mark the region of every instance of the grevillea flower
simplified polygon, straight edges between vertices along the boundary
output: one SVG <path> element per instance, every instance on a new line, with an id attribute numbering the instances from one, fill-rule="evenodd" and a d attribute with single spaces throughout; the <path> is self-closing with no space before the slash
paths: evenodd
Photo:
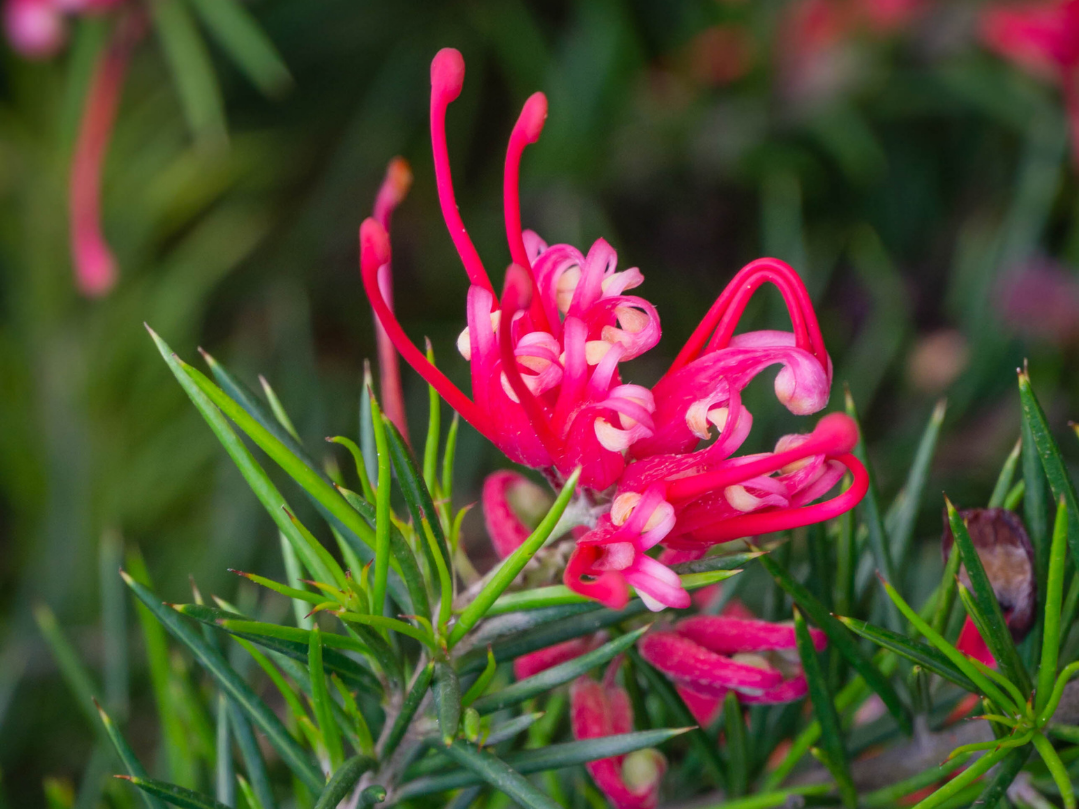
<path id="1" fill-rule="evenodd" d="M 784 435 L 773 452 L 732 458 L 750 432 L 752 417 L 742 405 L 740 391 L 769 365 L 782 365 L 774 385 L 777 397 L 795 415 L 819 411 L 828 401 L 832 370 L 805 287 L 791 268 L 778 260 L 763 259 L 746 266 L 731 282 L 652 392 L 655 405 L 652 434 L 636 441 L 630 449 L 631 461 L 620 477 L 609 514 L 602 515 L 595 529 L 581 539 L 564 575 L 567 586 L 617 609 L 628 599 L 627 585 L 633 586 L 651 609 L 689 606 L 689 597 L 674 572 L 646 553 L 658 543 L 678 554 L 677 562 L 700 557 L 714 544 L 827 520 L 854 507 L 864 495 L 869 483 L 864 468 L 850 453 L 858 439 L 854 421 L 841 413 L 825 416 L 810 435 Z M 759 331 L 733 335 L 738 321 L 751 296 L 765 281 L 778 285 L 789 310 L 794 332 Z M 854 482 L 844 493 L 824 503 L 810 504 L 828 492 L 849 469 Z M 693 450 L 702 440 L 712 440 L 708 447 Z M 668 554 L 663 561 L 677 561 Z"/>
<path id="2" fill-rule="evenodd" d="M 639 641 L 638 650 L 644 659 L 672 680 L 699 722 L 706 725 L 714 719 L 723 699 L 730 690 L 736 692 L 740 701 L 749 704 L 774 704 L 798 700 L 807 693 L 807 682 L 797 657 L 794 626 L 751 619 L 722 616 L 695 616 L 678 621 L 671 631 L 651 632 Z M 810 631 L 817 651 L 823 650 L 827 642 L 823 632 L 812 627 Z"/>
<path id="3" fill-rule="evenodd" d="M 457 50 L 443 48 L 432 61 L 431 130 L 436 179 L 443 216 L 471 284 L 467 298 L 467 327 L 458 341 L 459 352 L 471 365 L 472 399 L 459 390 L 408 340 L 378 286 L 378 272 L 391 255 L 385 226 L 371 218 L 361 225 L 361 265 L 365 288 L 380 322 L 405 359 L 474 427 L 516 462 L 565 476 L 581 465 L 581 484 L 601 490 L 615 482 L 625 465 L 624 452 L 635 440 L 651 432 L 652 396 L 646 388 L 621 383 L 618 364 L 642 354 L 659 340 L 659 321 L 653 305 L 641 298 L 624 294 L 644 281 L 636 268 L 618 272 L 616 252 L 601 238 L 585 254 L 568 245 L 547 245 L 536 234 L 520 229 L 519 168 L 524 146 L 539 139 L 548 105 L 542 92 L 529 97 L 509 139 L 504 184 L 506 231 L 512 260 L 499 297 L 464 226 L 455 201 L 445 134 L 446 110 L 462 90 L 465 62 Z"/>
<path id="4" fill-rule="evenodd" d="M 645 749 L 630 754 L 593 761 L 585 765 L 595 784 L 605 795 L 615 809 L 654 809 L 658 801 L 659 786 L 666 768 L 666 759 L 655 749 Z M 613 666 L 601 683 L 586 677 L 578 678 L 571 687 L 571 724 L 574 737 L 578 740 L 590 739 L 631 732 L 633 728 L 633 711 L 627 692 L 613 683 Z"/>
<path id="5" fill-rule="evenodd" d="M 1072 132 L 1073 158 L 1079 163 L 1079 87 L 1077 73 L 1079 69 L 1079 0 L 1050 0 L 1042 2 L 994 4 L 984 9 L 981 18 L 981 36 L 988 47 L 1033 73 L 1060 83 Z"/>

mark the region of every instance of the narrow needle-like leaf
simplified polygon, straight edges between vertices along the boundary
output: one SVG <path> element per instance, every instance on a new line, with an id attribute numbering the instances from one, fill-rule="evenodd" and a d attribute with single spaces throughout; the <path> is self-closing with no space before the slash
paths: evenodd
<path id="1" fill-rule="evenodd" d="M 1066 544 L 1068 515 L 1065 501 L 1062 496 L 1058 502 L 1049 557 L 1044 611 L 1042 653 L 1037 677 L 1036 710 L 1040 714 L 1048 701 L 1057 672 L 1060 641 L 1060 625 L 1063 594 L 1063 583 L 1067 560 L 1067 548 Z"/>
<path id="2" fill-rule="evenodd" d="M 449 637 L 449 646 L 454 646 L 484 616 L 496 600 L 511 583 L 551 535 L 575 491 L 581 471 L 578 467 L 566 482 L 551 508 L 533 532 L 502 564 L 496 573 L 460 616 Z"/>

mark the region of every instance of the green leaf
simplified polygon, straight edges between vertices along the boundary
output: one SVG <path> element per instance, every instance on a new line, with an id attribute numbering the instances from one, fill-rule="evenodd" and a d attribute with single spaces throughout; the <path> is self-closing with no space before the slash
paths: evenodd
<path id="1" fill-rule="evenodd" d="M 972 806 L 976 806 L 980 809 L 994 809 L 1000 802 L 1024 765 L 1029 757 L 1031 750 L 1030 744 L 1012 750 L 997 768 L 992 778 Z"/>
<path id="2" fill-rule="evenodd" d="M 727 789 L 731 797 L 739 797 L 745 794 L 747 787 L 748 770 L 749 766 L 745 718 L 736 692 L 729 690 L 723 702 L 723 718 L 725 733 L 728 778 Z"/>
<path id="3" fill-rule="evenodd" d="M 224 693 L 218 692 L 216 700 L 215 768 L 215 796 L 218 801 L 228 806 L 233 806 L 235 802 L 236 781 L 232 753 L 232 736 L 229 706 L 229 699 Z"/>
<path id="4" fill-rule="evenodd" d="M 308 788 L 317 791 L 323 786 L 321 774 L 306 752 L 302 750 L 277 717 L 219 654 L 172 609 L 163 605 L 155 594 L 123 572 L 125 581 L 139 599 L 174 637 L 185 645 L 218 684 L 265 735 L 287 765 Z"/>
<path id="5" fill-rule="evenodd" d="M 229 809 L 231 808 L 206 795 L 172 784 L 147 778 L 121 775 L 116 775 L 115 778 L 127 781 L 146 793 L 159 798 L 182 809 Z"/>
<path id="6" fill-rule="evenodd" d="M 141 778 L 147 778 L 148 774 L 127 741 L 108 715 L 95 701 L 95 705 L 99 714 L 100 721 L 113 745 L 120 760 L 129 775 Z M 143 793 L 143 799 L 149 809 L 163 809 L 163 805 L 160 800 L 148 793 Z"/>
<path id="7" fill-rule="evenodd" d="M 976 694 L 979 689 L 964 673 L 954 666 L 944 654 L 931 646 L 883 628 L 875 626 L 861 619 L 838 617 L 840 621 L 852 631 L 884 648 L 889 649 L 966 690 Z"/>
<path id="8" fill-rule="evenodd" d="M 626 651 L 635 668 L 646 680 L 651 693 L 660 699 L 673 716 L 674 721 L 688 728 L 688 742 L 702 762 L 713 784 L 717 786 L 725 784 L 727 780 L 726 768 L 720 756 L 716 740 L 710 737 L 698 724 L 687 706 L 665 676 L 645 661 L 633 648 Z"/>
<path id="9" fill-rule="evenodd" d="M 390 501 L 392 489 L 392 481 L 390 471 L 390 457 L 387 445 L 386 432 L 386 422 L 383 418 L 377 402 L 372 394 L 371 399 L 372 417 L 378 464 L 378 482 L 376 492 L 376 508 L 374 534 L 374 579 L 372 587 L 372 597 L 373 609 L 381 615 L 384 608 L 390 558 L 391 508 Z"/>
<path id="10" fill-rule="evenodd" d="M 180 361 L 165 342 L 147 325 L 148 330 L 169 368 L 234 462 L 283 535 L 287 538 L 303 565 L 318 579 L 328 582 L 336 579 L 333 569 L 336 565 L 325 548 L 318 543 L 313 546 L 290 518 L 287 503 L 248 449 L 232 429 L 222 414 L 184 369 L 189 369 L 215 391 L 218 398 L 228 403 L 231 412 L 228 416 L 238 423 L 238 417 L 259 427 L 260 435 L 271 438 L 280 449 L 322 483 L 328 487 L 314 471 L 304 465 L 239 406 L 196 371 Z"/>
<path id="11" fill-rule="evenodd" d="M 491 713 L 520 703 L 551 690 L 557 686 L 575 679 L 594 668 L 607 662 L 633 645 L 650 628 L 650 624 L 612 640 L 585 654 L 545 670 L 477 700 L 474 705 L 475 709 L 482 714 Z"/>
<path id="12" fill-rule="evenodd" d="M 94 694 L 99 692 L 100 687 L 94 683 L 92 677 L 80 659 L 78 654 L 62 632 L 51 609 L 43 604 L 39 604 L 32 610 L 39 629 L 49 648 L 65 682 L 76 698 L 76 703 L 86 718 L 90 728 L 99 729 L 98 716 Z"/>
<path id="13" fill-rule="evenodd" d="M 1076 803 L 1074 788 L 1071 775 L 1061 760 L 1053 745 L 1046 737 L 1039 733 L 1035 733 L 1032 739 L 1034 746 L 1046 765 L 1061 795 L 1065 809 L 1075 809 Z"/>
<path id="14" fill-rule="evenodd" d="M 487 665 L 476 680 L 467 690 L 462 698 L 462 707 L 468 707 L 482 695 L 494 677 L 497 669 L 497 663 L 489 645 L 487 651 L 488 656 Z"/>
<path id="15" fill-rule="evenodd" d="M 173 780 L 193 783 L 197 774 L 197 766 L 188 733 L 181 718 L 177 704 L 175 683 L 169 660 L 168 642 L 165 630 L 150 610 L 139 601 L 136 605 L 136 613 L 141 627 L 155 702 L 161 728 L 168 774 Z M 136 547 L 130 546 L 127 553 L 127 563 L 131 577 L 150 588 L 151 583 L 143 558 Z"/>
<path id="16" fill-rule="evenodd" d="M 330 779 L 319 796 L 314 809 L 334 809 L 348 796 L 364 773 L 376 767 L 378 763 L 366 756 L 358 755 L 349 759 L 336 767 Z"/>
<path id="17" fill-rule="evenodd" d="M 939 789 L 916 805 L 914 809 L 932 809 L 956 795 L 983 775 L 1011 752 L 1007 749 L 996 749 L 985 754 Z"/>
<path id="18" fill-rule="evenodd" d="M 1007 697 L 984 675 L 976 668 L 969 658 L 959 651 L 920 617 L 887 581 L 881 580 L 886 592 L 917 630 L 923 635 L 977 686 L 980 692 L 1001 706 L 1015 708 L 1011 700 Z"/>
<path id="19" fill-rule="evenodd" d="M 407 588 L 411 605 L 411 614 L 426 616 L 432 614 L 423 576 L 413 551 L 399 530 L 390 521 L 390 550 L 401 572 L 401 578 Z M 357 509 L 364 517 L 374 523 L 376 518 L 375 511 L 358 493 L 337 486 L 338 490 L 350 505 Z"/>
<path id="20" fill-rule="evenodd" d="M 487 612 L 488 616 L 563 605 L 594 603 L 589 599 L 574 592 L 564 585 L 551 585 L 504 594 L 498 598 Z M 711 569 L 685 573 L 680 576 L 682 587 L 688 590 L 694 590 L 724 581 L 742 572 L 741 569 L 722 569 L 717 566 Z M 714 559 L 723 564 L 728 564 L 722 557 L 713 557 L 700 562 L 709 562 Z M 677 565 L 673 568 L 677 573 L 681 567 L 693 565 L 698 563 L 687 563 L 687 565 Z M 738 557 L 753 557 L 760 554 L 737 554 Z"/>
<path id="21" fill-rule="evenodd" d="M 430 686 L 434 671 L 434 664 L 432 661 L 419 670 L 399 712 L 380 752 L 380 758 L 388 761 L 407 732 L 418 709 Z"/>
<path id="22" fill-rule="evenodd" d="M 941 781 L 953 772 L 968 763 L 970 755 L 960 755 L 939 765 L 935 765 L 915 775 L 885 787 L 863 795 L 860 800 L 860 804 L 870 809 L 882 809 L 893 806 L 903 798 L 911 794 Z"/>
<path id="23" fill-rule="evenodd" d="M 1068 543 L 1074 564 L 1079 565 L 1079 502 L 1059 449 L 1050 432 L 1046 418 L 1031 387 L 1029 376 L 1022 370 L 1019 374 L 1019 387 L 1024 427 L 1031 435 L 1032 443 L 1041 462 L 1054 499 L 1064 498 L 1069 513 L 1068 524 Z M 1046 516 L 1044 537 L 1048 536 L 1048 520 Z M 1027 492 L 1031 492 L 1030 480 L 1027 481 Z"/>
<path id="24" fill-rule="evenodd" d="M 504 758 L 504 764 L 525 775 L 579 765 L 590 761 L 628 754 L 634 751 L 657 746 L 672 738 L 688 732 L 689 728 L 642 731 L 545 746 L 539 749 L 507 754 Z M 403 784 L 395 794 L 401 800 L 437 793 L 483 782 L 492 782 L 473 770 L 469 772 L 456 771 L 448 774 L 421 777 Z M 476 749 L 468 743 L 459 740 L 445 752 L 452 757 L 453 752 L 463 747 Z M 460 759 L 454 758 L 457 763 L 467 767 Z M 498 784 L 491 784 L 499 789 Z"/>
<path id="25" fill-rule="evenodd" d="M 1007 457 L 999 475 L 988 503 L 988 508 L 998 508 L 1003 506 L 1006 498 L 1012 486 L 1023 443 L 1022 437 L 1020 437 Z"/>
<path id="26" fill-rule="evenodd" d="M 902 560 L 905 556 L 913 534 L 915 524 L 921 505 L 928 476 L 946 411 L 946 400 L 940 400 L 935 406 L 919 443 L 905 483 L 898 497 L 894 513 L 894 520 L 888 521 L 888 536 L 891 558 Z"/>
<path id="27" fill-rule="evenodd" d="M 246 434 L 302 488 L 346 529 L 373 546 L 374 539 L 372 530 L 357 512 L 344 499 L 331 483 L 327 482 L 317 470 L 309 466 L 281 441 L 200 372 L 172 355 L 177 368 L 193 382 L 199 391 Z M 307 564 L 307 559 L 300 558 Z"/>
<path id="28" fill-rule="evenodd" d="M 848 758 L 841 725 L 819 661 L 812 637 L 801 613 L 796 607 L 793 612 L 797 647 L 808 686 L 808 692 L 815 716 L 821 727 L 821 737 L 827 757 L 825 762 L 836 781 L 842 801 L 849 809 L 854 809 L 857 803 L 857 794 L 850 774 Z"/>
<path id="29" fill-rule="evenodd" d="M 580 467 L 569 478 L 547 514 L 532 533 L 510 556 L 505 559 L 495 574 L 462 613 L 451 633 L 448 642 L 451 647 L 455 644 L 484 617 L 489 609 L 551 535 L 573 495 L 580 476 Z"/>
<path id="30" fill-rule="evenodd" d="M 171 605 L 178 612 L 206 624 L 215 626 L 237 637 L 254 642 L 307 664 L 312 632 L 299 628 L 237 618 L 224 611 L 200 605 Z M 381 690 L 377 678 L 357 661 L 339 652 L 353 652 L 369 656 L 373 653 L 368 646 L 353 638 L 331 633 L 322 635 L 324 665 L 332 672 L 336 673 L 353 686 L 377 692 Z"/>
<path id="31" fill-rule="evenodd" d="M 443 661 L 436 661 L 434 667 L 435 683 L 433 691 L 442 741 L 447 746 L 451 745 L 457 734 L 462 712 L 460 682 L 456 672 L 450 663 Z"/>
<path id="32" fill-rule="evenodd" d="M 825 796 L 833 790 L 830 784 L 816 784 L 794 787 L 778 791 L 770 791 L 739 799 L 714 804 L 702 805 L 699 809 L 772 809 L 778 807 L 800 805 L 797 799 L 801 796 Z"/>
<path id="33" fill-rule="evenodd" d="M 269 96 L 279 95 L 291 88 L 292 80 L 287 68 L 272 43 L 245 7 L 235 0 L 191 0 L 196 12 L 221 46 L 260 91 Z"/>
<path id="34" fill-rule="evenodd" d="M 1001 673 L 1024 693 L 1030 694 L 1031 684 L 1027 671 L 1020 658 L 997 599 L 963 519 L 950 501 L 946 499 L 948 516 L 955 542 L 972 587 L 972 595 L 980 613 L 984 616 L 985 624 L 983 637 L 999 664 Z"/>
<path id="35" fill-rule="evenodd" d="M 619 612 L 590 605 L 571 605 L 497 617 L 484 624 L 476 634 L 478 642 L 486 643 L 492 640 L 491 648 L 497 662 L 502 663 L 569 639 L 580 637 L 648 612 L 644 603 L 638 600 Z M 462 656 L 457 668 L 461 675 L 482 669 L 487 661 L 485 652 L 474 650 Z M 511 634 L 499 633 L 498 628 L 488 629 L 491 625 L 503 620 L 508 621 L 505 625 Z M 576 615 L 572 610 L 581 610 Z"/>
<path id="36" fill-rule="evenodd" d="M 440 441 L 441 421 L 441 398 L 437 390 L 432 386 L 428 386 L 429 400 L 429 418 L 427 434 L 425 440 L 423 464 L 423 480 L 428 491 L 435 492 L 438 487 L 437 472 L 438 450 Z M 433 349 L 428 339 L 426 349 L 427 359 L 433 366 L 435 362 Z"/>
<path id="37" fill-rule="evenodd" d="M 459 415 L 455 412 L 448 431 L 443 460 L 441 484 L 442 490 L 448 498 L 453 492 L 453 466 L 455 458 L 460 419 Z"/>
<path id="38" fill-rule="evenodd" d="M 444 559 L 450 559 L 448 545 L 430 493 L 407 445 L 397 428 L 387 420 L 385 426 L 389 449 L 402 494 L 417 527 L 426 519 L 430 524 L 439 548 Z"/>
<path id="39" fill-rule="evenodd" d="M 496 789 L 527 809 L 559 809 L 559 805 L 511 767 L 488 751 L 477 748 L 469 742 L 457 740 L 447 750 L 447 754 L 461 766 L 469 770 Z"/>
<path id="40" fill-rule="evenodd" d="M 1051 692 L 1057 672 L 1060 643 L 1060 628 L 1063 593 L 1063 583 L 1067 562 L 1067 549 L 1066 544 L 1068 516 L 1065 500 L 1062 496 L 1058 502 L 1048 563 L 1047 584 L 1044 602 L 1043 639 L 1040 664 L 1037 675 L 1036 712 L 1040 713 L 1044 708 Z"/>
<path id="41" fill-rule="evenodd" d="M 230 702 L 230 726 L 233 730 L 250 782 L 245 788 L 245 780 L 237 775 L 242 790 L 250 789 L 258 804 L 257 809 L 274 809 L 275 803 L 266 764 L 257 740 L 249 721 L 236 704 Z"/>
<path id="42" fill-rule="evenodd" d="M 179 95 L 188 124 L 195 136 L 216 149 L 227 140 L 224 105 L 210 57 L 186 6 L 181 0 L 149 0 L 155 29 Z"/>
<path id="43" fill-rule="evenodd" d="M 880 509 L 873 470 L 868 458 L 863 435 L 853 400 L 848 388 L 845 393 L 846 413 L 858 423 L 859 440 L 854 450 L 855 455 L 865 468 L 869 477 L 869 486 L 865 496 L 858 508 L 868 532 L 868 542 L 878 570 L 882 572 L 889 581 L 896 581 L 893 561 L 889 548 Z M 901 630 L 901 622 L 893 604 L 886 604 L 886 622 L 893 631 Z M 816 617 L 810 614 L 816 624 Z"/>
<path id="44" fill-rule="evenodd" d="M 835 648 L 863 678 L 868 686 L 878 695 L 904 732 L 911 732 L 910 719 L 894 687 L 871 660 L 861 650 L 841 623 L 803 586 L 794 580 L 790 573 L 773 560 L 770 555 L 763 555 L 759 561 L 778 584 L 819 628 L 824 631 Z"/>
<path id="45" fill-rule="evenodd" d="M 326 686 L 326 677 L 323 665 L 323 652 L 322 633 L 317 623 L 309 634 L 308 664 L 312 687 L 312 704 L 317 726 L 321 733 L 332 768 L 336 769 L 341 766 L 344 760 L 344 754 L 339 729 L 330 710 L 330 702 L 331 698 Z"/>

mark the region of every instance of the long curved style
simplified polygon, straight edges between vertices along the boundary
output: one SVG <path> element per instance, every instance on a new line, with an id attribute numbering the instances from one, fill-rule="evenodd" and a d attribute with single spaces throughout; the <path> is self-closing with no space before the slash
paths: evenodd
<path id="1" fill-rule="evenodd" d="M 699 558 L 714 544 L 826 520 L 853 508 L 867 492 L 868 474 L 850 453 L 858 439 L 855 422 L 841 414 L 825 415 L 811 434 L 783 436 L 773 452 L 741 457 L 735 455 L 751 431 L 752 416 L 741 403 L 741 391 L 768 368 L 780 366 L 773 385 L 778 401 L 797 416 L 820 412 L 828 402 L 833 372 L 808 291 L 797 272 L 779 259 L 761 258 L 744 266 L 721 293 L 660 381 L 651 389 L 621 381 L 620 365 L 657 345 L 661 332 L 657 310 L 644 298 L 626 294 L 645 280 L 637 268 L 617 271 L 617 253 L 601 238 L 585 254 L 568 244 L 549 245 L 521 225 L 519 172 L 524 149 L 539 139 L 547 113 L 547 99 L 539 92 L 528 98 L 508 140 L 503 191 L 506 235 L 511 259 L 498 295 L 462 221 L 454 192 L 445 131 L 447 109 L 464 88 L 464 60 L 455 49 L 443 49 L 431 66 L 431 139 L 439 201 L 448 231 L 470 283 L 466 305 L 467 326 L 458 339 L 458 350 L 471 366 L 471 397 L 455 386 L 408 338 L 393 314 L 387 278 L 391 253 L 387 217 L 367 219 L 360 228 L 361 273 L 375 315 L 403 358 L 470 424 L 516 462 L 542 470 L 552 482 L 563 479 L 579 466 L 592 502 L 610 504 L 591 530 L 582 531 L 563 578 L 568 587 L 614 608 L 626 604 L 631 586 L 652 609 L 689 606 L 689 596 L 665 560 Z M 769 283 L 777 288 L 788 309 L 792 330 L 735 333 L 748 303 Z M 490 504 L 500 531 L 513 521 L 502 501 Z M 841 493 L 818 503 L 848 474 L 853 482 Z M 648 552 L 660 543 L 665 550 L 658 559 Z"/>

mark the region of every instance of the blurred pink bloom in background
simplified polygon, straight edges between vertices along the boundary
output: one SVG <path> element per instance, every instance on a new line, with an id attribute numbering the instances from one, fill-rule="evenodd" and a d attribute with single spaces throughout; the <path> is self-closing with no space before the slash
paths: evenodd
<path id="1" fill-rule="evenodd" d="M 590 762 L 585 765 L 597 786 L 609 800 L 614 809 L 654 809 L 658 802 L 659 786 L 666 768 L 666 759 L 655 749 L 644 749 L 625 756 L 618 756 Z M 616 669 L 613 665 L 601 683 L 586 677 L 578 678 L 571 687 L 571 707 L 570 716 L 573 735 L 578 741 L 631 732 L 633 728 L 633 710 L 626 691 L 613 683 L 613 675 Z"/>

